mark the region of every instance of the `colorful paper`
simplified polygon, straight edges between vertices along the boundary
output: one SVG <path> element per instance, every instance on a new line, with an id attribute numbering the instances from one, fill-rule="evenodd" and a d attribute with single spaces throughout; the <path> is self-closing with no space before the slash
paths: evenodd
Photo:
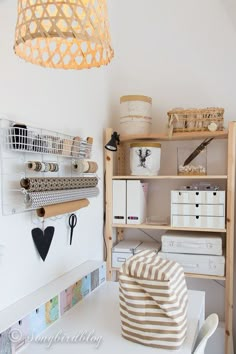
<path id="1" fill-rule="evenodd" d="M 90 293 L 91 291 L 91 274 L 88 274 L 88 275 L 82 278 L 81 293 L 82 297 L 84 297 Z"/>
<path id="2" fill-rule="evenodd" d="M 73 287 L 74 286 L 70 286 L 70 287 L 66 289 L 60 293 L 60 312 L 61 316 L 72 307 L 73 288 Z"/>
<path id="3" fill-rule="evenodd" d="M 28 315 L 29 324 L 30 330 L 31 335 L 33 335 L 37 336 L 47 328 L 45 304 L 44 304 L 38 308 Z"/>
<path id="4" fill-rule="evenodd" d="M 59 317 L 59 309 L 58 300 L 58 296 L 56 296 L 53 298 L 45 304 L 46 317 L 46 321 L 47 325 L 49 325 L 56 321 Z"/>

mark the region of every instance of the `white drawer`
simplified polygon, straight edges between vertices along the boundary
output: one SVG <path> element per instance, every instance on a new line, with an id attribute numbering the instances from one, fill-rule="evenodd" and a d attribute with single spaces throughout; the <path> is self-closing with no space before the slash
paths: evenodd
<path id="1" fill-rule="evenodd" d="M 225 208 L 224 204 L 171 204 L 171 215 L 192 215 L 211 216 L 225 216 Z"/>
<path id="2" fill-rule="evenodd" d="M 167 253 L 161 252 L 158 254 L 161 258 L 175 261 L 182 265 L 184 271 L 188 273 L 201 274 L 211 275 L 224 276 L 225 272 L 225 257 L 223 256 L 196 255 Z"/>
<path id="3" fill-rule="evenodd" d="M 171 191 L 171 203 L 175 203 L 194 204 L 225 204 L 225 191 L 188 191 L 183 190 L 179 191 Z"/>
<path id="4" fill-rule="evenodd" d="M 189 254 L 198 254 L 217 255 L 221 256 L 223 252 L 222 251 L 222 239 L 219 235 L 215 233 L 217 236 L 213 236 L 209 237 L 205 236 L 203 232 L 197 232 L 191 233 L 190 232 L 191 236 L 184 236 L 190 234 L 185 232 L 169 231 L 169 235 L 163 235 L 161 239 L 162 241 L 162 252 L 178 253 Z"/>
<path id="5" fill-rule="evenodd" d="M 171 226 L 176 227 L 193 227 L 199 228 L 224 229 L 225 227 L 225 217 L 204 216 L 198 216 L 178 215 L 172 215 L 171 218 Z"/>

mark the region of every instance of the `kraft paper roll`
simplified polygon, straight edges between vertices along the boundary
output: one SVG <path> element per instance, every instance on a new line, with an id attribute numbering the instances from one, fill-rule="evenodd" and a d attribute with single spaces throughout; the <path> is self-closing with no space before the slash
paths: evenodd
<path id="1" fill-rule="evenodd" d="M 50 177 L 33 177 L 31 178 L 25 178 L 21 179 L 20 183 L 21 187 L 25 189 L 30 192 L 48 191 L 59 190 L 63 190 L 94 187 L 98 184 L 98 177 L 54 177 L 56 178 Z"/>
<path id="2" fill-rule="evenodd" d="M 76 200 L 93 197 L 97 196 L 99 194 L 99 190 L 96 186 L 92 188 L 84 188 L 68 190 L 53 191 L 41 192 L 27 192 L 25 195 L 25 201 L 24 199 L 25 205 L 29 208 L 34 208 L 34 209 L 46 206 L 47 205 L 57 204 Z"/>
<path id="3" fill-rule="evenodd" d="M 89 173 L 93 173 L 97 172 L 98 168 L 98 166 L 96 162 L 94 161 L 88 161 L 89 165 L 89 168 L 87 172 Z"/>
<path id="4" fill-rule="evenodd" d="M 87 199 L 83 199 L 81 200 L 63 203 L 52 205 L 46 206 L 42 208 L 36 210 L 38 217 L 48 218 L 51 217 L 57 216 L 63 214 L 71 213 L 76 211 L 89 205 L 89 201 Z"/>

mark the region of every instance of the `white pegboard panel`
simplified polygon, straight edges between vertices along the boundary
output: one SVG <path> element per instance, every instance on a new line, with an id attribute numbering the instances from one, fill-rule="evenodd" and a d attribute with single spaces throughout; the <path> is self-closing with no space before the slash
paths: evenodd
<path id="1" fill-rule="evenodd" d="M 1 196 L 2 208 L 2 214 L 7 215 L 33 210 L 32 208 L 27 208 L 24 202 L 25 197 L 24 195 L 25 191 L 20 185 L 20 179 L 30 177 L 78 177 L 78 172 L 72 166 L 82 159 L 90 159 L 92 151 L 92 138 L 83 139 L 43 129 L 35 128 L 9 120 L 5 118 L 0 118 L 1 168 L 1 186 L 2 192 Z M 52 172 L 37 172 L 28 168 L 29 161 L 36 161 L 48 163 L 53 163 L 59 165 L 59 170 Z M 81 176 L 86 174 L 79 174 Z"/>

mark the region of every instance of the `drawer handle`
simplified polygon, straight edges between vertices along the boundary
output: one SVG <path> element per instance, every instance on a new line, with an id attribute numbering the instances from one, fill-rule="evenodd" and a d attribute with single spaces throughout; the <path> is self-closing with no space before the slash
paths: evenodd
<path id="1" fill-rule="evenodd" d="M 217 193 L 215 192 L 213 192 L 213 194 L 215 197 Z"/>
<path id="2" fill-rule="evenodd" d="M 196 219 L 199 219 L 199 216 L 196 216 Z"/>
<path id="3" fill-rule="evenodd" d="M 179 192 L 179 196 L 183 195 L 181 194 L 183 193 Z"/>
<path id="4" fill-rule="evenodd" d="M 199 204 L 196 204 L 197 209 L 199 206 Z"/>
<path id="5" fill-rule="evenodd" d="M 199 192 L 196 192 L 197 197 L 199 194 Z"/>

